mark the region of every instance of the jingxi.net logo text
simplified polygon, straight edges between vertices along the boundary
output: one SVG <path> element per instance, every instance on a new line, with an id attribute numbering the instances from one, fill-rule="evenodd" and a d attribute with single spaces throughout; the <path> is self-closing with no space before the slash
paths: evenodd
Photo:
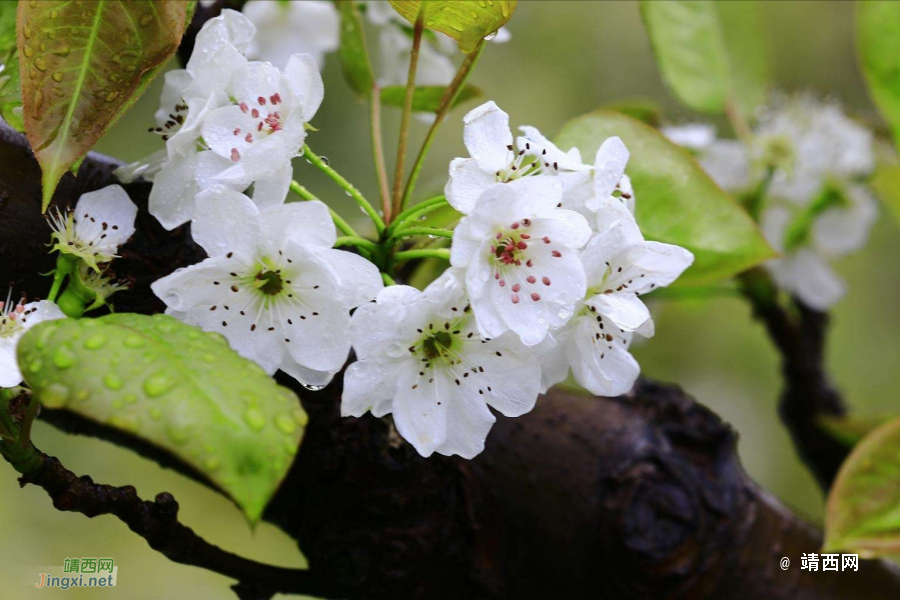
<path id="1" fill-rule="evenodd" d="M 55 588 L 64 590 L 80 587 L 115 587 L 118 567 L 115 566 L 114 559 L 110 558 L 66 558 L 62 569 L 54 567 L 38 574 L 38 581 L 34 584 L 36 589 Z"/>

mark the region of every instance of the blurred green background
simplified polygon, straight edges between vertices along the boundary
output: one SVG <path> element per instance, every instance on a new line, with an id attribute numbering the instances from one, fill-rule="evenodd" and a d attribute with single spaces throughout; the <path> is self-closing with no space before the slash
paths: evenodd
<path id="1" fill-rule="evenodd" d="M 510 114 L 513 125 L 531 124 L 552 136 L 567 120 L 609 102 L 642 96 L 660 103 L 676 123 L 692 119 L 665 90 L 652 59 L 635 2 L 521 1 L 510 27 L 514 38 L 506 45 L 490 44 L 471 80 Z M 813 522 L 821 520 L 823 500 L 810 475 L 800 464 L 775 411 L 779 388 L 778 359 L 760 326 L 751 321 L 748 308 L 738 299 L 660 301 L 653 306 L 658 325 L 656 337 L 635 350 L 647 376 L 678 383 L 734 426 L 740 435 L 740 453 L 749 474 Z M 44 491 L 18 488 L 13 470 L 6 463 L 0 464 L 0 600 L 17 600 L 30 597 L 83 599 L 109 597 L 137 600 L 231 598 L 226 578 L 168 562 L 111 516 L 94 519 L 54 511 Z M 875 415 L 897 409 L 900 366 L 900 272 L 895 261 L 900 254 L 898 230 L 885 211 L 866 251 L 837 265 L 849 284 L 849 295 L 835 308 L 828 360 L 837 384 L 859 413 Z M 113 446 L 91 439 L 69 437 L 38 423 L 34 436 L 42 449 L 61 458 L 77 474 L 89 473 L 98 481 L 115 485 L 133 484 L 145 498 L 170 490 L 182 505 L 182 520 L 211 542 L 253 558 L 287 566 L 303 566 L 303 558 L 291 540 L 266 523 L 251 532 L 238 511 L 225 499 L 179 476 Z M 809 89 L 841 99 L 852 113 L 870 121 L 877 119 L 857 68 L 853 45 L 853 3 L 830 1 L 760 2 L 768 32 L 776 86 L 790 90 Z M 336 57 L 331 55 L 325 71 L 326 101 L 313 123 L 321 130 L 308 138 L 311 146 L 372 198 L 376 196 L 371 165 L 366 106 L 356 101 L 343 83 Z M 36 590 L 32 587 L 42 566 L 61 566 L 66 557 L 112 556 L 119 567 L 118 587 L 112 591 L 82 590 Z M 161 146 L 159 138 L 145 132 L 157 104 L 159 82 L 99 145 L 97 150 L 132 161 Z M 422 198 L 444 187 L 447 163 L 455 156 L 463 156 L 461 117 L 471 104 L 453 113 L 438 137 L 419 186 Z M 348 216 L 359 215 L 343 194 L 298 159 L 296 178 Z M 385 126 L 386 138 L 393 147 L 399 115 L 388 110 Z M 414 121 L 413 148 L 426 127 Z"/>

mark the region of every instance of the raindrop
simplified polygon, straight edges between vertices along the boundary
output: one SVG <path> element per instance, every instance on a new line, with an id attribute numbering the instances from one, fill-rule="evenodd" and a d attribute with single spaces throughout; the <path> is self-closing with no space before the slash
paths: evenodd
<path id="1" fill-rule="evenodd" d="M 322 390 L 326 386 L 320 385 L 316 385 L 302 384 L 304 388 L 305 388 L 310 391 L 318 391 Z"/>
<path id="2" fill-rule="evenodd" d="M 212 456 L 205 459 L 203 464 L 206 470 L 210 471 L 214 471 L 218 469 L 221 465 L 221 460 L 217 457 Z"/>
<path id="3" fill-rule="evenodd" d="M 135 334 L 133 334 L 126 337 L 124 341 L 124 347 L 134 349 L 143 347 L 147 344 L 144 338 Z"/>
<path id="4" fill-rule="evenodd" d="M 103 378 L 103 382 L 105 386 L 109 389 L 113 391 L 121 390 L 124 385 L 124 381 L 117 373 L 113 372 L 108 372 Z"/>
<path id="5" fill-rule="evenodd" d="M 142 387 L 145 393 L 152 398 L 161 396 L 169 391 L 176 385 L 176 381 L 166 373 L 160 372 L 149 377 L 145 380 Z"/>
<path id="6" fill-rule="evenodd" d="M 163 414 L 161 410 L 159 408 L 155 407 L 151 407 L 148 412 L 151 418 L 155 420 L 159 420 L 162 418 Z"/>
<path id="7" fill-rule="evenodd" d="M 293 419 L 286 415 L 283 414 L 276 416 L 275 421 L 276 427 L 283 433 L 287 435 L 293 434 L 296 430 L 297 426 Z"/>
<path id="8" fill-rule="evenodd" d="M 139 21 L 141 26 L 146 26 L 153 20 L 153 16 L 149 13 L 145 13 L 145 14 L 141 16 L 140 21 Z"/>
<path id="9" fill-rule="evenodd" d="M 57 82 L 61 82 L 63 79 L 63 74 L 60 72 L 56 72 L 51 75 L 51 76 L 53 80 Z"/>
<path id="10" fill-rule="evenodd" d="M 53 361 L 56 367 L 60 369 L 66 369 L 70 368 L 76 364 L 76 358 L 74 353 L 68 345 L 63 345 L 58 348 L 54 354 Z"/>
<path id="11" fill-rule="evenodd" d="M 247 425 L 254 431 L 260 431 L 264 428 L 266 421 L 265 415 L 258 408 L 250 407 L 244 411 L 244 419 Z"/>
<path id="12" fill-rule="evenodd" d="M 66 44 L 62 44 L 51 50 L 51 53 L 57 56 L 61 57 L 65 57 L 69 55 L 72 49 Z"/>
<path id="13" fill-rule="evenodd" d="M 106 344 L 107 338 L 100 334 L 96 334 L 89 337 L 84 343 L 84 348 L 90 350 L 94 350 L 102 348 Z"/>
<path id="14" fill-rule="evenodd" d="M 37 358 L 30 363 L 28 368 L 31 373 L 34 374 L 38 373 L 42 368 L 44 362 L 39 358 Z"/>
<path id="15" fill-rule="evenodd" d="M 33 49 L 29 46 L 25 46 L 23 53 L 28 58 L 33 57 L 34 53 Z"/>
<path id="16" fill-rule="evenodd" d="M 40 395 L 41 401 L 44 405 L 52 407 L 59 407 L 65 405 L 69 394 L 69 389 L 65 386 L 59 383 L 55 383 L 40 391 Z"/>
<path id="17" fill-rule="evenodd" d="M 111 102 L 115 100 L 118 96 L 120 94 L 116 91 L 111 91 L 106 95 L 105 100 L 107 102 Z"/>

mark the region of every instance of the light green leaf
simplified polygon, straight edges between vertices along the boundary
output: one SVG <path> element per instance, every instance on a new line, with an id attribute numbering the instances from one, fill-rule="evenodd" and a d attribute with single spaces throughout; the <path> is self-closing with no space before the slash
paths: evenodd
<path id="1" fill-rule="evenodd" d="M 98 422 L 138 436 L 170 452 L 208 476 L 240 506 L 253 524 L 257 522 L 290 466 L 302 438 L 307 417 L 294 393 L 276 384 L 258 365 L 237 355 L 220 334 L 207 333 L 164 315 L 113 314 L 96 319 L 50 321 L 36 325 L 19 341 L 18 356 L 26 381 L 42 404 L 50 408 L 63 408 Z"/>
<path id="2" fill-rule="evenodd" d="M 827 506 L 825 551 L 839 550 L 861 554 L 864 558 L 900 554 L 900 448 L 900 419 L 896 419 L 875 430 L 858 444 L 842 466 L 829 495 Z"/>
<path id="3" fill-rule="evenodd" d="M 68 0 L 31 0 L 19 3 L 17 26 L 20 69 L 29 76 L 22 79 L 23 116 L 26 133 L 43 172 L 43 210 L 47 207 L 60 178 L 74 163 L 86 154 L 122 113 L 129 108 L 176 50 L 184 30 L 189 3 L 182 0 L 98 0 L 94 2 L 75 2 Z"/>
<path id="4" fill-rule="evenodd" d="M 355 0 L 338 0 L 336 4 L 341 15 L 341 37 L 339 54 L 344 75 L 351 88 L 358 94 L 367 97 L 372 91 L 374 83 L 374 78 L 367 50 L 362 22 Z"/>
<path id="5" fill-rule="evenodd" d="M 436 112 L 446 90 L 445 86 L 419 86 L 414 89 L 412 108 L 413 112 Z M 390 86 L 382 89 L 381 96 L 382 103 L 387 106 L 403 107 L 405 102 L 406 86 Z M 463 103 L 483 95 L 482 89 L 467 83 L 459 92 L 451 107 L 453 108 Z"/>
<path id="6" fill-rule="evenodd" d="M 742 207 L 712 181 L 689 153 L 663 137 L 659 132 L 629 116 L 611 111 L 597 111 L 575 119 L 564 126 L 556 141 L 561 148 L 578 147 L 586 161 L 592 162 L 598 148 L 607 137 L 619 136 L 632 154 L 627 169 L 635 190 L 637 221 L 647 238 L 681 246 L 691 251 L 695 257 L 694 264 L 677 280 L 676 285 L 692 286 L 703 285 L 728 278 L 774 257 L 775 253 L 766 242 L 756 224 Z"/>
<path id="7" fill-rule="evenodd" d="M 21 112 L 22 100 L 19 65 L 16 46 L 16 2 L 0 2 L 0 116 L 10 125 L 20 132 L 24 130 Z"/>
<path id="8" fill-rule="evenodd" d="M 517 0 L 493 0 L 489 2 L 484 0 L 428 0 L 425 9 L 425 27 L 430 30 L 440 32 L 457 41 L 460 50 L 465 53 L 473 51 L 480 41 L 497 30 L 510 20 L 517 4 Z M 422 0 L 390 0 L 391 6 L 411 24 L 415 24 Z"/>
<path id="9" fill-rule="evenodd" d="M 897 224 L 900 225 L 900 165 L 895 164 L 891 165 L 885 165 L 878 167 L 872 180 L 872 185 L 879 200 L 888 207 Z"/>
<path id="10" fill-rule="evenodd" d="M 856 18 L 857 22 L 857 52 L 870 93 L 884 118 L 892 127 L 898 148 L 900 148 L 900 3 L 892 0 L 884 1 L 867 0 L 857 2 Z"/>
<path id="11" fill-rule="evenodd" d="M 663 1 L 641 0 L 641 11 L 658 64 L 664 78 L 677 97 L 688 107 L 704 113 L 722 114 L 730 101 L 744 114 L 748 114 L 764 101 L 769 72 L 765 35 L 756 3 L 751 1 L 710 2 L 699 0 L 671 0 Z"/>

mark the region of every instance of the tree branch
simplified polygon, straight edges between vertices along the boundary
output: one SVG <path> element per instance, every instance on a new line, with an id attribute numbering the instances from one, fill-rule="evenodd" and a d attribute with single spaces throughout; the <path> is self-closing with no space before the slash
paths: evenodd
<path id="1" fill-rule="evenodd" d="M 19 480 L 22 487 L 31 484 L 42 488 L 47 492 L 57 510 L 81 513 L 89 518 L 109 514 L 116 516 L 132 530 L 147 541 L 150 547 L 177 563 L 199 567 L 238 580 L 240 589 L 264 590 L 270 596 L 277 592 L 321 596 L 333 596 L 341 591 L 334 583 L 324 581 L 311 571 L 276 567 L 237 556 L 205 541 L 192 530 L 179 522 L 177 516 L 179 505 L 172 495 L 166 492 L 158 494 L 153 502 L 141 500 L 133 486 L 116 487 L 94 483 L 89 476 L 77 477 L 56 459 L 34 449 L 38 454 L 38 468 L 28 470 Z"/>
<path id="2" fill-rule="evenodd" d="M 791 435 L 799 455 L 814 474 L 823 491 L 827 492 L 849 451 L 848 447 L 826 431 L 821 425 L 822 417 L 843 417 L 847 411 L 843 397 L 834 387 L 827 373 L 825 363 L 825 347 L 829 318 L 827 314 L 810 308 L 797 299 L 791 300 L 796 314 L 790 314 L 777 300 L 774 289 L 767 275 L 758 270 L 750 275 L 751 281 L 745 288 L 752 303 L 755 317 L 762 322 L 780 354 L 784 385 L 779 405 L 780 414 Z M 761 286 L 769 290 L 760 293 Z"/>

